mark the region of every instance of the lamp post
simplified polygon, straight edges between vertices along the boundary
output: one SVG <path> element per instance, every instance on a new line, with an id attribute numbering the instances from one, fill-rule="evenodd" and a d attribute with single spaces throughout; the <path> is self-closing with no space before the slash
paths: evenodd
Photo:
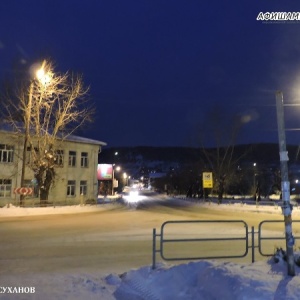
<path id="1" fill-rule="evenodd" d="M 253 184 L 254 196 L 256 200 L 256 163 L 253 163 Z"/>
<path id="2" fill-rule="evenodd" d="M 129 185 L 128 184 L 128 176 L 126 172 L 123 174 L 124 182 L 125 186 Z"/>
<path id="3" fill-rule="evenodd" d="M 25 126 L 24 135 L 24 142 L 22 155 L 22 159 L 21 176 L 20 183 L 21 187 L 24 187 L 25 183 L 25 179 L 26 159 L 26 155 L 28 142 L 30 135 L 30 125 L 32 106 L 32 102 L 34 90 L 34 88 L 37 79 L 43 86 L 46 86 L 51 80 L 51 75 L 46 73 L 45 74 L 44 67 L 45 62 L 44 61 L 42 65 L 35 73 L 35 75 L 31 82 L 29 87 L 28 98 L 28 102 L 24 108 L 24 128 Z M 20 194 L 20 205 L 21 207 L 24 203 L 25 194 Z"/>
<path id="4" fill-rule="evenodd" d="M 292 207 L 290 203 L 290 183 L 288 177 L 288 163 L 287 165 L 288 157 L 288 153 L 286 149 L 286 142 L 284 121 L 283 98 L 282 92 L 278 91 L 276 93 L 276 104 L 277 116 L 278 130 L 279 148 L 281 172 L 281 189 L 283 204 L 282 209 L 284 216 L 285 229 L 286 249 L 288 268 L 288 275 L 293 276 L 295 275 L 295 268 L 293 248 L 294 244 L 294 238 L 292 232 L 292 216 L 291 218 L 292 211 Z"/>
<path id="5" fill-rule="evenodd" d="M 112 166 L 112 195 L 114 195 L 114 186 L 115 178 L 116 178 L 115 174 L 116 170 L 118 172 L 122 169 L 120 168 L 122 167 L 118 166 L 115 167 L 114 163 Z"/>
<path id="6" fill-rule="evenodd" d="M 25 178 L 26 158 L 27 146 L 29 137 L 30 123 L 31 113 L 33 90 L 34 86 L 34 82 L 32 81 L 29 88 L 28 101 L 27 107 L 25 108 L 24 123 L 25 128 L 24 137 L 24 141 L 22 157 L 21 179 L 20 182 L 21 187 L 24 187 L 25 183 Z M 23 206 L 24 202 L 25 195 L 24 194 L 20 194 L 20 206 Z"/>

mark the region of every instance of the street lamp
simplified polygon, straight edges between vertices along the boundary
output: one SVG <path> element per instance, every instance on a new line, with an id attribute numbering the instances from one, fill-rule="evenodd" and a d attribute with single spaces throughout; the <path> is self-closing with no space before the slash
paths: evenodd
<path id="1" fill-rule="evenodd" d="M 256 191 L 257 193 L 256 188 L 256 165 L 257 165 L 255 161 L 253 164 L 253 186 L 254 200 L 256 200 L 256 205 L 257 203 L 257 195 Z"/>
<path id="2" fill-rule="evenodd" d="M 126 187 L 128 184 L 128 177 L 126 171 L 123 175 L 124 180 L 125 184 Z"/>
<path id="3" fill-rule="evenodd" d="M 34 90 L 34 87 L 36 83 L 36 80 L 44 86 L 46 86 L 50 83 L 52 75 L 46 72 L 45 72 L 44 68 L 45 62 L 43 62 L 42 66 L 34 72 L 34 77 L 31 81 L 29 88 L 28 97 L 28 104 L 24 103 L 24 125 L 25 129 L 24 136 L 24 141 L 22 157 L 22 163 L 21 176 L 20 183 L 21 187 L 24 187 L 25 183 L 25 178 L 26 158 L 27 146 L 29 138 L 30 128 L 31 113 L 32 107 L 32 102 Z M 20 195 L 20 206 L 22 206 L 25 195 L 21 194 Z"/>
<path id="4" fill-rule="evenodd" d="M 36 77 L 43 86 L 46 86 L 51 82 L 52 74 L 48 72 L 45 72 L 43 65 L 41 68 L 36 71 Z"/>
<path id="5" fill-rule="evenodd" d="M 121 167 L 119 166 L 114 167 L 116 166 L 113 164 L 112 169 L 112 187 L 111 192 L 112 190 L 112 195 L 114 195 L 114 189 L 115 175 L 115 171 L 119 172 L 121 169 Z"/>
<path id="6" fill-rule="evenodd" d="M 286 147 L 286 141 L 284 119 L 283 100 L 283 96 L 282 92 L 278 91 L 276 93 L 276 109 L 277 115 L 278 135 L 280 160 L 281 174 L 281 191 L 283 203 L 282 209 L 284 216 L 285 230 L 286 248 L 288 268 L 288 275 L 293 276 L 295 275 L 294 250 L 293 249 L 294 243 L 294 239 L 292 231 L 292 207 L 290 203 L 290 184 L 288 176 L 288 153 Z"/>

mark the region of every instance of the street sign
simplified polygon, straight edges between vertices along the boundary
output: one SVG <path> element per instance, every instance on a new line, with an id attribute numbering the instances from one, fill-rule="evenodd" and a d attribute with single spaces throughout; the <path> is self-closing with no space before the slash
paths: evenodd
<path id="1" fill-rule="evenodd" d="M 212 188 L 213 186 L 213 177 L 212 172 L 203 172 L 202 180 L 203 182 L 203 188 Z"/>
<path id="2" fill-rule="evenodd" d="M 33 193 L 33 189 L 31 188 L 25 187 L 21 187 L 19 188 L 15 188 L 14 191 L 15 194 L 27 195 L 31 195 Z"/>

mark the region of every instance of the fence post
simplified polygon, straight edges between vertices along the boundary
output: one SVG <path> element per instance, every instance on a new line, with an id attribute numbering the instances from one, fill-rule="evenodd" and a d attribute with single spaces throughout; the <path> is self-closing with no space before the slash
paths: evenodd
<path id="1" fill-rule="evenodd" d="M 153 233 L 152 248 L 152 269 L 154 270 L 156 267 L 156 228 L 153 228 Z"/>
<path id="2" fill-rule="evenodd" d="M 254 233 L 254 226 L 252 226 L 251 235 L 251 239 L 252 239 L 251 243 L 252 247 L 252 263 L 256 262 L 255 261 L 255 252 L 254 254 L 255 248 Z"/>

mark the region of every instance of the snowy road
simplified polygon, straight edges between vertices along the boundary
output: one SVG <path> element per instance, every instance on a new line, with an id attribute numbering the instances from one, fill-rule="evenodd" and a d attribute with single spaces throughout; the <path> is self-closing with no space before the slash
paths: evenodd
<path id="1" fill-rule="evenodd" d="M 168 220 L 193 220 L 197 219 L 212 220 L 236 219 L 231 211 L 210 209 L 210 208 L 168 199 L 156 198 L 154 202 L 146 201 L 134 208 L 117 204 L 104 205 L 97 208 L 94 212 L 70 214 L 0 218 L 0 227 L 1 243 L 0 250 L 1 276 L 8 274 L 17 274 L 21 272 L 67 272 L 86 269 L 100 271 L 104 274 L 112 272 L 121 272 L 144 265 L 151 265 L 152 241 L 152 228 L 160 228 L 162 223 Z M 251 226 L 256 226 L 261 220 L 270 219 L 282 219 L 280 212 L 273 215 L 262 213 L 240 212 L 237 219 L 244 219 Z"/>
<path id="2" fill-rule="evenodd" d="M 170 299 L 170 296 L 152 297 L 156 293 L 163 295 L 170 291 L 173 299 L 203 299 L 199 296 L 208 294 L 202 289 L 210 285 L 201 286 L 207 276 L 199 279 L 199 267 L 195 265 L 197 281 L 191 278 L 191 282 L 201 281 L 197 291 L 194 286 L 188 290 L 184 280 L 191 277 L 191 264 L 180 268 L 188 268 L 186 275 L 172 268 L 165 273 L 161 269 L 153 273 L 149 271 L 152 261 L 152 228 L 159 229 L 162 223 L 168 220 L 228 220 L 237 219 L 244 220 L 248 225 L 257 227 L 262 220 L 283 220 L 280 210 L 273 207 L 262 207 L 235 205 L 220 205 L 201 203 L 194 204 L 152 195 L 137 205 L 108 204 L 95 206 L 32 208 L 26 209 L 13 207 L 0 209 L 0 280 L 1 286 L 16 287 L 34 287 L 36 294 L 11 295 L 7 294 L 0 295 L 0 299 L 73 299 L 101 299 L 105 300 L 120 299 L 134 299 L 132 295 L 138 292 L 143 299 Z M 200 231 L 194 228 L 185 229 L 180 227 L 169 232 L 176 235 L 188 232 L 190 234 L 211 232 L 211 227 Z M 276 286 L 278 280 L 272 276 L 272 282 L 270 294 L 278 294 Z M 204 261 L 200 265 L 205 269 L 204 273 L 212 274 L 208 263 Z M 252 283 L 254 276 L 261 284 L 261 275 L 249 271 Z M 234 299 L 231 281 L 227 291 L 232 291 L 226 299 Z M 295 208 L 293 219 L 299 219 L 300 210 Z M 225 274 L 232 274 L 230 265 L 226 262 L 223 267 L 229 269 Z M 282 231 L 277 225 L 267 230 L 278 232 Z M 218 284 L 227 282 L 223 277 L 215 280 Z M 262 278 L 266 279 L 269 269 L 265 268 Z M 223 275 L 222 271 L 216 270 L 214 276 Z M 241 283 L 238 276 L 237 288 L 240 292 Z M 160 290 L 162 279 L 167 288 Z M 156 281 L 158 285 L 152 288 L 149 295 L 149 288 Z M 219 291 L 211 286 L 211 295 Z M 111 274 L 122 274 L 126 271 L 128 275 L 117 276 Z M 122 281 L 125 283 L 113 294 Z M 213 296 L 206 299 L 218 299 L 221 297 Z M 245 262 L 250 263 L 250 257 L 246 257 Z M 292 286 L 299 286 L 296 280 Z M 234 227 L 229 230 L 234 233 Z M 135 274 L 133 269 L 139 270 Z M 181 292 L 175 290 L 177 286 Z M 165 276 L 164 279 L 156 276 Z M 245 268 L 240 269 L 245 273 Z M 245 288 L 248 284 L 246 279 Z"/>

